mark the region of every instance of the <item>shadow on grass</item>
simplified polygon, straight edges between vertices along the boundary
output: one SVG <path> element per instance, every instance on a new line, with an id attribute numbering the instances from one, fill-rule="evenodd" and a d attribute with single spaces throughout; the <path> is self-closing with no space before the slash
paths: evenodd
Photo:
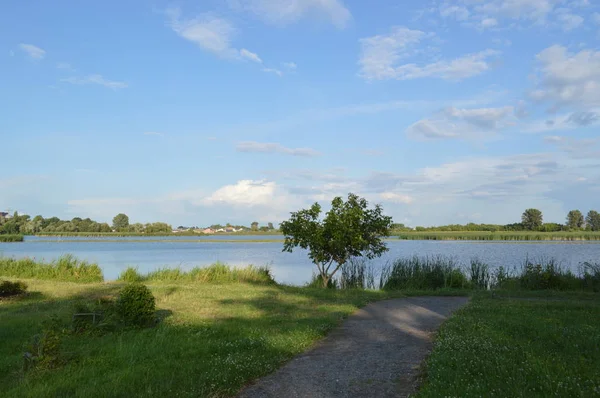
<path id="1" fill-rule="evenodd" d="M 277 285 L 243 284 L 207 285 L 201 284 L 148 284 L 157 297 L 157 316 L 161 321 L 157 327 L 108 333 L 100 336 L 66 335 L 60 349 L 68 353 L 70 360 L 59 368 L 33 374 L 21 372 L 23 344 L 40 331 L 42 322 L 55 314 L 65 325 L 69 324 L 76 303 L 115 296 L 123 284 L 111 283 L 80 288 L 77 293 L 59 299 L 42 295 L 15 303 L 0 306 L 0 381 L 0 396 L 128 396 L 151 395 L 232 396 L 249 383 L 274 371 L 295 356 L 304 352 L 357 309 L 369 303 L 388 298 L 403 297 L 404 293 L 354 290 L 338 290 L 312 289 Z M 440 318 L 434 308 L 426 308 L 429 312 L 413 311 L 405 321 L 392 318 L 384 320 L 390 329 L 399 321 L 413 328 L 430 318 Z M 365 341 L 353 341 L 344 355 L 350 358 L 361 345 L 375 347 L 382 342 L 377 337 L 364 335 Z M 405 332 L 405 336 L 427 343 L 427 338 Z M 426 304 L 415 302 L 415 308 Z M 377 317 L 367 311 L 367 317 Z"/>

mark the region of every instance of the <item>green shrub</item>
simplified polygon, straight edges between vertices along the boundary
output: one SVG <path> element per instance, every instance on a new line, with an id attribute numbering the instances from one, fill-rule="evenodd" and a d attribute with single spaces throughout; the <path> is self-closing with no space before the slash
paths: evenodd
<path id="1" fill-rule="evenodd" d="M 131 283 L 122 289 L 117 299 L 115 308 L 117 313 L 126 324 L 133 326 L 141 327 L 150 325 L 155 319 L 155 299 L 150 290 L 145 285 L 138 283 Z"/>
<path id="2" fill-rule="evenodd" d="M 57 316 L 54 316 L 48 320 L 43 322 L 42 332 L 34 336 L 25 348 L 24 359 L 24 370 L 55 368 L 64 362 L 64 358 L 61 354 L 61 348 L 64 331 Z"/>
<path id="3" fill-rule="evenodd" d="M 9 281 L 0 281 L 0 297 L 7 297 L 22 294 L 26 292 L 27 286 L 24 282 L 18 281 L 13 282 Z"/>
<path id="4" fill-rule="evenodd" d="M 146 278 L 141 274 L 139 272 L 137 267 L 128 267 L 127 269 L 122 272 L 119 276 L 117 280 L 131 283 L 138 282 L 143 282 Z"/>
<path id="5" fill-rule="evenodd" d="M 216 263 L 207 267 L 195 267 L 187 271 L 177 268 L 165 268 L 156 270 L 142 276 L 144 281 L 183 282 L 222 283 L 241 282 L 263 284 L 274 284 L 275 282 L 268 266 L 259 267 L 251 265 L 241 268 L 231 267 L 221 263 Z"/>

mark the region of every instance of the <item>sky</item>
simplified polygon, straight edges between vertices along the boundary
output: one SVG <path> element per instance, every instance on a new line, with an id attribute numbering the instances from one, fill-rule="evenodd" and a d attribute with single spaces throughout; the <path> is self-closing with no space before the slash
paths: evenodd
<path id="1" fill-rule="evenodd" d="M 276 223 L 288 218 L 290 212 L 352 192 L 382 206 L 395 222 L 424 226 L 454 223 L 516 223 L 525 208 L 538 207 L 548 222 L 563 222 L 569 209 L 587 210 L 600 207 L 600 0 L 241 0 L 123 1 L 9 0 L 2 2 L 0 14 L 0 209 L 63 218 L 86 217 L 109 222 L 116 213 L 125 212 L 132 222 L 166 221 L 174 225 Z"/>

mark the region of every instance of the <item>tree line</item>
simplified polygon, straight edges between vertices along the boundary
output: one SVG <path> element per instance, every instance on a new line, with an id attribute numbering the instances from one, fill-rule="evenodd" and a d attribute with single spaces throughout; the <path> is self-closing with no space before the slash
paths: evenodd
<path id="1" fill-rule="evenodd" d="M 491 232 L 502 231 L 531 231 L 544 232 L 577 231 L 583 230 L 594 231 L 600 231 L 600 213 L 595 210 L 590 210 L 586 216 L 579 210 L 573 210 L 569 211 L 564 224 L 556 223 L 543 223 L 543 214 L 539 209 L 531 208 L 525 210 L 521 217 L 521 222 L 503 225 L 497 224 L 483 224 L 469 223 L 464 225 L 458 224 L 453 224 L 440 226 L 426 227 L 418 226 L 413 229 L 416 231 L 437 231 L 441 232 L 458 231 L 487 231 Z M 404 232 L 414 230 L 400 223 L 396 223 L 392 225 L 392 230 L 396 232 Z"/>
<path id="2" fill-rule="evenodd" d="M 28 235 L 48 233 L 102 233 L 119 232 L 144 234 L 171 233 L 172 229 L 171 225 L 162 222 L 148 223 L 144 224 L 140 223 L 129 224 L 129 218 L 126 214 L 120 213 L 113 218 L 112 225 L 95 221 L 89 218 L 84 219 L 77 217 L 70 220 L 62 220 L 57 217 L 44 218 L 41 214 L 32 218 L 28 214 L 20 215 L 16 212 L 10 217 L 4 217 L 0 216 L 0 234 L 17 234 Z"/>

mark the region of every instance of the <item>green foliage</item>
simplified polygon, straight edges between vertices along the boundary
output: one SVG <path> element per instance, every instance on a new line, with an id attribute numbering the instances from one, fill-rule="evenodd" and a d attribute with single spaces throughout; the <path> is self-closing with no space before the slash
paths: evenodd
<path id="1" fill-rule="evenodd" d="M 254 231 L 258 231 L 259 227 L 259 223 L 255 221 L 251 223 L 251 230 Z"/>
<path id="2" fill-rule="evenodd" d="M 113 218 L 112 223 L 112 228 L 117 231 L 126 231 L 129 226 L 129 218 L 126 214 L 120 213 Z"/>
<path id="3" fill-rule="evenodd" d="M 567 220 L 566 225 L 568 228 L 575 229 L 580 229 L 584 226 L 585 222 L 584 217 L 581 211 L 577 210 L 570 210 L 567 216 Z"/>
<path id="4" fill-rule="evenodd" d="M 471 278 L 471 282 L 474 287 L 480 289 L 488 289 L 490 286 L 491 276 L 489 266 L 478 259 L 472 259 L 470 263 Z"/>
<path id="5" fill-rule="evenodd" d="M 337 272 L 350 258 L 364 256 L 369 259 L 381 256 L 388 249 L 381 238 L 388 236 L 392 222 L 391 217 L 383 216 L 383 210 L 380 205 L 376 205 L 374 209 L 368 209 L 368 201 L 353 194 L 349 194 L 346 203 L 339 196 L 333 199 L 330 211 L 327 212 L 323 220 L 319 220 L 321 213 L 321 206 L 316 202 L 311 208 L 293 212 L 290 219 L 281 223 L 280 230 L 285 236 L 284 251 L 292 252 L 294 248 L 299 247 L 308 250 L 310 258 L 317 267 L 325 288 Z"/>
<path id="6" fill-rule="evenodd" d="M 24 238 L 23 235 L 0 235 L 0 242 L 6 243 L 11 242 L 23 242 Z"/>
<path id="7" fill-rule="evenodd" d="M 578 298 L 563 293 L 555 295 L 545 293 L 533 298 L 512 294 L 503 298 L 501 293 L 488 294 L 481 293 L 476 295 L 466 307 L 458 311 L 442 325 L 425 368 L 426 379 L 416 397 L 594 397 L 599 395 L 600 389 L 600 303 L 597 295 Z"/>
<path id="8" fill-rule="evenodd" d="M 0 297 L 7 297 L 19 295 L 25 293 L 27 289 L 27 284 L 21 281 L 14 281 L 16 282 L 8 281 L 0 281 Z"/>
<path id="9" fill-rule="evenodd" d="M 131 283 L 122 289 L 117 299 L 115 307 L 117 313 L 125 323 L 133 326 L 140 327 L 149 326 L 155 319 L 155 299 L 150 290 L 145 285 L 138 283 Z"/>
<path id="10" fill-rule="evenodd" d="M 530 230 L 539 230 L 543 223 L 543 218 L 542 213 L 539 209 L 529 208 L 531 209 L 526 209 L 522 215 L 521 220 L 523 225 L 525 229 Z"/>
<path id="11" fill-rule="evenodd" d="M 101 269 L 97 264 L 89 263 L 83 260 L 79 260 L 68 253 L 49 263 L 29 258 L 18 259 L 5 257 L 0 257 L 0 276 L 19 278 L 59 280 L 85 283 L 100 282 L 104 280 Z"/>
<path id="12" fill-rule="evenodd" d="M 546 241 L 553 240 L 570 241 L 593 240 L 600 240 L 600 232 L 583 231 L 573 232 L 532 232 L 530 231 L 516 232 L 507 231 L 503 232 L 468 231 L 460 232 L 435 232 L 405 232 L 397 234 L 398 238 L 404 240 L 457 240 L 510 241 Z"/>
<path id="13" fill-rule="evenodd" d="M 385 265 L 380 278 L 380 288 L 384 290 L 402 290 L 406 289 L 421 290 L 432 290 L 450 288 L 468 288 L 469 284 L 466 277 L 456 262 L 453 258 L 444 256 L 424 257 L 413 256 L 409 258 L 398 258 L 393 263 Z"/>
<path id="14" fill-rule="evenodd" d="M 587 215 L 586 218 L 586 222 L 588 226 L 589 229 L 593 231 L 600 231 L 600 213 L 594 210 L 590 210 Z"/>
<path id="15" fill-rule="evenodd" d="M 61 348 L 63 340 L 64 330 L 61 325 L 60 321 L 55 315 L 49 319 L 44 321 L 42 325 L 42 332 L 35 335 L 25 347 L 24 360 L 24 371 L 51 369 L 55 368 L 64 363 L 65 361 L 61 352 Z"/>
<path id="16" fill-rule="evenodd" d="M 127 283 L 141 282 L 145 280 L 145 277 L 141 274 L 139 272 L 137 267 L 128 267 L 120 274 L 117 280 L 120 281 L 129 282 Z"/>
<path id="17" fill-rule="evenodd" d="M 221 263 L 216 263 L 207 267 L 195 267 L 186 271 L 179 268 L 166 268 L 153 271 L 145 275 L 140 274 L 136 268 L 129 267 L 121 273 L 118 280 L 122 281 L 133 282 L 151 281 L 172 282 L 221 283 L 245 283 L 268 284 L 275 284 L 270 270 L 267 266 L 259 267 L 251 265 L 246 267 L 239 268 L 235 267 L 231 267 Z"/>

